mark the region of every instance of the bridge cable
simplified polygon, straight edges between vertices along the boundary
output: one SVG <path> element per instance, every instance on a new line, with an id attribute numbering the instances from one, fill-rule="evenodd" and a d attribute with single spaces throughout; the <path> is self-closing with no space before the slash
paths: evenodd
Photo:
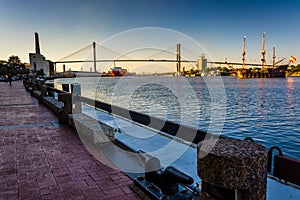
<path id="1" fill-rule="evenodd" d="M 92 44 L 90 44 L 87 46 L 82 48 L 77 51 L 70 54 L 58 60 L 57 62 L 66 60 L 66 58 L 68 58 L 80 53 L 81 52 L 82 52 L 92 47 Z"/>

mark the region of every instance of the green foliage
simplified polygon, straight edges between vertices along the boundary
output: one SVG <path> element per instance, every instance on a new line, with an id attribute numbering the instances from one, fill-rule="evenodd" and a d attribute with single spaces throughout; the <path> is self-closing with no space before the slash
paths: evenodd
<path id="1" fill-rule="evenodd" d="M 22 63 L 19 57 L 14 55 L 13 55 L 8 58 L 8 61 L 1 60 L 0 63 L 0 76 L 9 74 L 16 75 L 20 74 L 24 74 L 28 73 L 28 69 L 26 68 L 25 63 Z"/>
<path id="2" fill-rule="evenodd" d="M 226 67 L 219 67 L 217 68 L 219 71 L 221 76 L 229 76 L 231 74 L 231 70 Z"/>
<path id="3" fill-rule="evenodd" d="M 288 75 L 297 74 L 299 74 L 300 72 L 300 65 L 299 64 L 295 66 L 290 66 L 287 71 Z"/>
<path id="4" fill-rule="evenodd" d="M 13 55 L 9 57 L 8 61 L 8 65 L 12 67 L 17 67 L 22 64 L 21 63 L 21 62 L 19 57 L 14 55 Z"/>

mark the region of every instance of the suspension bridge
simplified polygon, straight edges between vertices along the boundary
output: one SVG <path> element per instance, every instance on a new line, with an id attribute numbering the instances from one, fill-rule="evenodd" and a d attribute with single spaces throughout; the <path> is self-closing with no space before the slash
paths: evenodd
<path id="1" fill-rule="evenodd" d="M 163 49 L 155 49 L 154 53 L 150 55 L 149 54 L 141 58 L 134 58 L 127 54 L 121 53 L 117 51 L 94 42 L 88 45 L 83 48 L 54 62 L 55 69 L 58 64 L 64 64 L 92 63 L 94 72 L 97 72 L 97 63 L 104 63 L 107 65 L 118 63 L 146 63 L 150 62 L 157 63 L 171 63 L 176 64 L 176 71 L 178 75 L 182 70 L 182 64 L 188 64 L 193 67 L 198 64 L 199 60 L 196 60 L 200 55 L 185 47 L 180 44 L 176 44 L 176 51 L 174 51 L 174 47 Z M 263 65 L 260 63 L 231 62 L 223 61 L 206 61 L 207 64 L 215 65 L 224 66 L 231 68 L 240 68 L 243 66 L 261 67 Z M 153 48 L 142 48 L 144 49 L 139 49 L 139 51 L 153 51 Z M 265 65 L 263 66 L 270 67 L 273 65 Z M 89 70 L 92 71 L 92 66 Z M 181 54 L 184 52 L 184 55 Z"/>
<path id="2" fill-rule="evenodd" d="M 139 62 L 143 63 L 148 62 L 155 62 L 164 63 L 162 62 L 171 63 L 176 63 L 177 67 L 177 72 L 181 72 L 181 63 L 188 63 L 195 64 L 197 60 L 182 59 L 181 50 L 181 45 L 177 43 L 176 59 L 169 57 L 174 55 L 171 48 L 165 49 L 159 49 L 147 48 L 139 49 L 139 51 L 147 51 L 151 50 L 151 51 L 155 50 L 154 54 L 148 55 L 142 58 L 133 58 L 123 53 L 120 53 L 112 49 L 106 47 L 102 45 L 99 45 L 94 42 L 93 43 L 71 54 L 60 59 L 54 63 L 55 65 L 59 64 L 78 63 L 93 63 L 93 71 L 96 72 L 97 70 L 97 63 L 104 63 L 109 64 L 113 63 L 115 66 L 115 63 L 122 63 L 126 62 L 131 63 Z M 198 57 L 191 50 L 187 50 L 190 54 L 194 54 L 193 57 Z M 78 57 L 82 57 L 82 53 L 88 55 L 84 58 L 78 59 Z M 101 59 L 97 58 L 98 57 L 96 52 L 100 50 L 100 55 Z M 110 58 L 102 58 L 106 56 Z M 161 57 L 167 57 L 163 59 Z M 156 58 L 159 56 L 161 58 Z"/>

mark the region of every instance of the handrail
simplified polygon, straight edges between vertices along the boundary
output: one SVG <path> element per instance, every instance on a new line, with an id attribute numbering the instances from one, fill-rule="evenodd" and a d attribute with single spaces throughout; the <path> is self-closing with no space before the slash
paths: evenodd
<path id="1" fill-rule="evenodd" d="M 146 126 L 170 135 L 175 136 L 189 142 L 196 144 L 204 140 L 204 139 L 208 133 L 205 131 L 193 128 L 188 126 L 175 123 L 168 120 L 164 120 L 141 113 L 131 110 L 125 109 L 120 107 L 96 100 L 91 99 L 80 95 L 72 94 L 73 98 L 79 99 L 82 102 L 86 104 L 105 111 L 119 116 L 129 120 Z M 47 86 L 46 85 L 48 93 L 55 92 L 59 94 L 71 94 L 65 91 L 59 90 L 53 87 Z M 40 83 L 27 82 L 38 85 Z M 225 137 L 224 135 L 219 137 Z"/>
<path id="2" fill-rule="evenodd" d="M 268 158 L 267 171 L 270 172 L 272 171 L 272 164 L 273 158 L 272 160 L 273 150 L 277 150 L 280 156 L 281 154 L 282 156 L 282 151 L 279 147 L 275 146 L 273 146 L 269 149 L 268 154 Z"/>
<path id="3" fill-rule="evenodd" d="M 268 154 L 268 164 L 267 168 L 268 172 L 272 173 L 273 176 L 285 181 L 289 182 L 298 186 L 300 186 L 300 174 L 296 172 L 300 171 L 300 161 L 292 158 L 290 157 L 284 156 L 280 148 L 276 146 L 272 146 L 269 151 Z M 279 153 L 280 154 L 275 155 L 274 158 L 274 165 L 273 162 L 272 157 L 273 153 L 272 153 L 275 148 Z M 273 173 L 272 170 L 272 163 L 273 165 Z"/>
<path id="4" fill-rule="evenodd" d="M 50 91 L 58 93 L 68 93 L 68 92 L 57 89 L 49 86 L 47 86 L 48 91 Z"/>
<path id="5" fill-rule="evenodd" d="M 89 98 L 81 96 L 81 102 L 85 103 L 89 105 L 94 106 L 99 109 L 103 110 L 109 113 L 112 113 L 132 121 L 136 122 L 154 129 L 159 130 L 170 135 L 178 137 L 190 142 L 197 144 L 201 141 L 203 141 L 207 133 L 207 132 L 197 129 L 192 128 L 185 125 L 180 125 L 174 122 L 168 121 L 169 120 L 164 120 L 141 113 L 135 111 L 122 108 L 118 106 L 113 105 L 96 100 L 93 100 Z M 188 133 L 195 133 L 195 137 L 193 134 L 185 134 Z"/>

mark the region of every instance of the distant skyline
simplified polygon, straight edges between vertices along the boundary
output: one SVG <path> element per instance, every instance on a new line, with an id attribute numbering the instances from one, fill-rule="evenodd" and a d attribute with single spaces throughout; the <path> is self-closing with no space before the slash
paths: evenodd
<path id="1" fill-rule="evenodd" d="M 130 29 L 145 27 L 160 27 L 177 31 L 187 35 L 201 44 L 215 61 L 224 61 L 226 57 L 228 61 L 237 62 L 241 61 L 242 38 L 247 35 L 246 59 L 250 62 L 260 62 L 261 40 L 262 33 L 266 31 L 266 38 L 267 62 L 271 62 L 272 48 L 276 44 L 277 61 L 284 57 L 288 61 L 291 54 L 298 59 L 296 63 L 300 61 L 300 22 L 300 1 L 296 0 L 283 1 L 275 0 L 184 0 L 101 0 L 89 0 L 83 1 L 75 0 L 53 1 L 18 0 L 0 0 L 0 60 L 7 60 L 10 55 L 18 55 L 22 62 L 29 62 L 29 53 L 34 51 L 34 32 L 39 32 L 41 52 L 48 60 L 56 61 L 94 42 L 100 43 L 111 36 Z"/>

